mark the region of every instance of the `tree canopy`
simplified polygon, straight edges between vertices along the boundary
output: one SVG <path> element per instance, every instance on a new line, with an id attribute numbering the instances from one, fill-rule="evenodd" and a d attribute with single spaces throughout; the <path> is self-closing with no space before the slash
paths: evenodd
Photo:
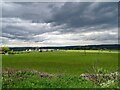
<path id="1" fill-rule="evenodd" d="M 8 53 L 10 51 L 9 47 L 2 47 L 2 53 Z"/>

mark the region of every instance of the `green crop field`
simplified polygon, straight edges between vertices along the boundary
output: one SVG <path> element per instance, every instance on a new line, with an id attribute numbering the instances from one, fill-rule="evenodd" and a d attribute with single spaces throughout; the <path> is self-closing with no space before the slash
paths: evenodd
<path id="1" fill-rule="evenodd" d="M 10 68 L 27 69 L 33 69 L 46 72 L 57 73 L 67 73 L 76 74 L 85 73 L 87 69 L 88 71 L 89 69 L 90 71 L 94 64 L 95 65 L 99 67 L 103 67 L 108 70 L 111 71 L 113 71 L 117 69 L 118 59 L 118 54 L 116 53 L 104 53 L 96 51 L 86 52 L 86 54 L 85 55 L 84 51 L 78 52 L 74 50 L 73 52 L 71 51 L 67 51 L 49 52 L 35 52 L 27 54 L 23 54 L 9 55 L 3 55 L 2 58 L 3 61 L 2 62 L 3 69 L 6 68 Z"/>
<path id="2" fill-rule="evenodd" d="M 23 70 L 36 70 L 40 72 L 43 72 L 53 74 L 63 74 L 71 76 L 76 76 L 76 77 L 83 73 L 95 73 L 94 67 L 95 68 L 102 68 L 108 71 L 108 73 L 112 72 L 116 72 L 118 69 L 118 52 L 116 51 L 105 51 L 89 50 L 83 51 L 85 50 L 63 50 L 63 51 L 45 52 L 35 52 L 19 54 L 9 55 L 2 55 L 2 63 L 3 71 L 6 69 Z M 39 80 L 43 83 L 39 85 L 35 86 L 33 84 L 33 87 L 73 87 L 85 87 L 86 85 L 78 83 L 78 80 L 75 85 L 69 82 L 76 82 L 73 80 L 74 81 L 69 81 L 68 78 L 64 78 L 64 79 L 66 82 L 68 81 L 69 84 L 64 83 L 60 78 L 56 80 L 58 81 L 56 83 L 55 79 L 55 78 L 51 80 L 47 79 L 44 79 L 47 81 L 42 82 L 43 79 Z M 22 85 L 18 83 L 18 87 L 23 87 L 25 85 Z M 52 86 L 45 84 L 49 82 L 50 85 L 52 82 Z M 90 84 L 88 84 L 88 87 L 94 87 Z M 62 82 L 61 85 L 56 85 L 61 82 L 60 81 Z M 28 83 L 30 84 L 25 86 L 32 86 L 31 85 L 31 83 Z M 36 80 L 35 76 L 34 78 L 33 76 L 34 80 Z M 14 86 L 8 86 L 11 87 L 16 87 Z M 76 80 L 78 79 L 74 79 Z M 89 83 L 88 81 L 87 83 Z"/>

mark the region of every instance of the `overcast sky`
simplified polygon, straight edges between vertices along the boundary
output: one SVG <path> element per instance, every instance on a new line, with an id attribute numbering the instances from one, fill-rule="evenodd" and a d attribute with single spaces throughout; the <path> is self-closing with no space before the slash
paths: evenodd
<path id="1" fill-rule="evenodd" d="M 15 46 L 62 46 L 75 45 L 106 44 L 114 44 L 118 43 L 118 5 L 116 1 L 116 3 L 104 2 L 71 2 L 73 3 L 68 2 L 60 3 L 61 2 L 55 3 L 26 3 L 28 2 L 20 3 L 22 2 L 16 3 L 12 3 L 8 2 L 10 3 L 3 3 L 2 6 L 2 17 L 0 18 L 0 22 L 2 22 L 2 38 L 2 45 Z"/>

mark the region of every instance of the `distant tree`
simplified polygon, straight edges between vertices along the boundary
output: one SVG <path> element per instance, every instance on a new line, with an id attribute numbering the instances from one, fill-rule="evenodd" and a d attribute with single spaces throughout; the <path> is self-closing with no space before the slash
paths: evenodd
<path id="1" fill-rule="evenodd" d="M 9 52 L 10 51 L 9 47 L 2 47 L 2 53 L 4 53 L 4 54 Z"/>

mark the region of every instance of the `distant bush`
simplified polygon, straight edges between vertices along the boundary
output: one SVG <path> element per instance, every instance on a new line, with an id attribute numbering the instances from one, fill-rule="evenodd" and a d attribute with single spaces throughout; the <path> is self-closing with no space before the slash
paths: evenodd
<path id="1" fill-rule="evenodd" d="M 42 50 L 39 51 L 42 52 Z"/>
<path id="2" fill-rule="evenodd" d="M 8 51 L 8 54 L 14 54 L 16 53 L 12 50 L 13 51 Z"/>

